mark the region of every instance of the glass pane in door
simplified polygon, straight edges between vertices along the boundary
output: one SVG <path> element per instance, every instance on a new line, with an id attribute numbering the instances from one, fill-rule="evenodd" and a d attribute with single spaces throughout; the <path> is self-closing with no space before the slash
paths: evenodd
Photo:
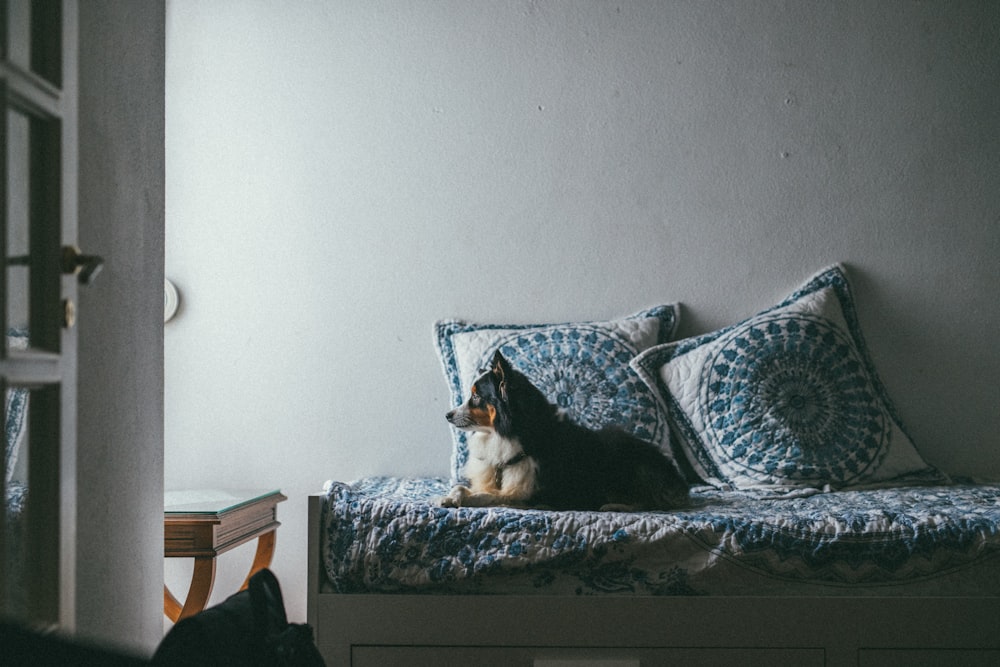
<path id="1" fill-rule="evenodd" d="M 30 28 L 32 19 L 31 4 L 30 0 L 7 0 L 7 21 L 5 39 L 7 50 L 7 60 L 26 70 L 30 69 L 31 53 L 31 32 Z"/>
<path id="2" fill-rule="evenodd" d="M 75 202 L 74 178 L 63 177 L 76 171 L 75 159 L 64 159 L 66 147 L 76 145 L 75 104 L 67 94 L 75 95 L 75 56 L 65 62 L 69 93 L 63 89 L 63 35 L 76 35 L 76 4 L 57 0 L 0 0 L 0 197 L 0 393 L 4 401 L 0 418 L 5 428 L 0 505 L 0 615 L 11 615 L 35 626 L 73 628 L 75 617 L 75 519 L 72 502 L 75 497 L 75 453 L 72 420 L 74 381 L 63 384 L 63 378 L 75 379 L 75 338 L 63 334 L 64 300 L 75 296 L 75 291 L 61 273 L 61 248 L 75 239 L 75 220 L 63 211 L 64 202 Z M 64 240 L 64 222 L 73 224 Z"/>
<path id="3" fill-rule="evenodd" d="M 6 285 L 8 333 L 27 334 L 30 317 L 30 259 L 29 204 L 31 123 L 28 117 L 14 110 L 8 110 L 6 121 L 7 194 Z"/>
<path id="4" fill-rule="evenodd" d="M 4 409 L 3 413 L 5 444 L 4 449 L 5 498 L 2 509 L 4 530 L 2 538 L 3 548 L 0 554 L 0 566 L 3 571 L 0 613 L 13 617 L 26 617 L 28 609 L 28 532 L 26 528 L 28 501 L 28 457 L 29 427 L 28 411 L 30 400 L 30 390 L 18 387 L 7 387 L 4 391 Z"/>

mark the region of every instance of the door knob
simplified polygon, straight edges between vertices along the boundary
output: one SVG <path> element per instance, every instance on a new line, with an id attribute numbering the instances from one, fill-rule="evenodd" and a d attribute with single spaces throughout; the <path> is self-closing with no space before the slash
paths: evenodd
<path id="1" fill-rule="evenodd" d="M 103 267 L 103 257 L 83 254 L 77 246 L 62 246 L 61 267 L 64 274 L 76 274 L 80 284 L 85 285 L 91 284 Z"/>

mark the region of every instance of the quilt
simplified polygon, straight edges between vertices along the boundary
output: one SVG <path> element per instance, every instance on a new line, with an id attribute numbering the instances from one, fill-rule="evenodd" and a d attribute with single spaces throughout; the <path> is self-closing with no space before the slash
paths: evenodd
<path id="1" fill-rule="evenodd" d="M 3 550 L 0 555 L 4 560 L 5 576 L 6 582 L 4 606 L 6 613 L 14 615 L 27 613 L 27 591 L 24 585 L 26 558 L 25 552 L 26 538 L 25 512 L 27 501 L 27 487 L 18 481 L 11 481 L 6 485 L 4 528 Z"/>
<path id="2" fill-rule="evenodd" d="M 626 595 L 999 595 L 1000 583 L 1000 484 L 958 484 L 835 491 L 728 491 L 706 486 L 693 488 L 691 507 L 678 511 L 628 513 L 560 511 L 512 508 L 440 508 L 433 501 L 448 491 L 450 481 L 443 478 L 368 477 L 351 483 L 327 482 L 322 515 L 322 557 L 331 590 L 341 593 L 408 593 Z"/>

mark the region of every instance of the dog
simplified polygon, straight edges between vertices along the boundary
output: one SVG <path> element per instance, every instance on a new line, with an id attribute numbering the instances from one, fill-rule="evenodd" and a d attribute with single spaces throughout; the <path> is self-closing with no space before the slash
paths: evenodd
<path id="1" fill-rule="evenodd" d="M 444 507 L 522 506 L 561 510 L 635 511 L 676 509 L 688 503 L 689 487 L 673 463 L 656 446 L 615 428 L 592 430 L 572 422 L 496 350 L 489 367 L 474 381 L 468 401 L 445 415 L 453 426 L 469 433 L 469 457 L 463 473 L 471 480 L 469 486 L 456 485 L 438 503 Z"/>

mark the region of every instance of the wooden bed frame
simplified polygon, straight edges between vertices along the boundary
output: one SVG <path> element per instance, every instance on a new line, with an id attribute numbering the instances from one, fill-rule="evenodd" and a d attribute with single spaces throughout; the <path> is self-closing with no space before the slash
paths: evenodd
<path id="1" fill-rule="evenodd" d="M 309 497 L 307 622 L 315 629 L 317 644 L 329 667 L 403 665 L 410 667 L 449 665 L 596 667 L 677 664 L 689 667 L 720 664 L 853 666 L 1000 665 L 1000 597 L 667 597 L 335 594 L 326 590 L 320 547 L 320 512 L 323 496 Z"/>

